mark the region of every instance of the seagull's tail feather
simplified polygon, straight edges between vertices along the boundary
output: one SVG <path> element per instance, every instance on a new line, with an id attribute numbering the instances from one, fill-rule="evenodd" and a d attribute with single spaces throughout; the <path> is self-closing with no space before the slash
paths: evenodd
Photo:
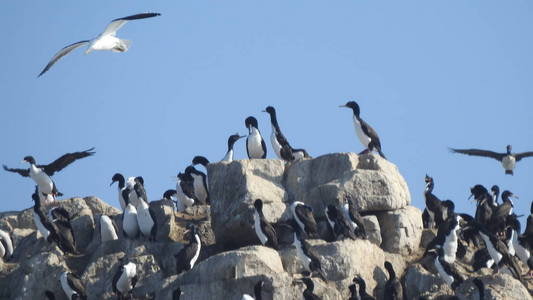
<path id="1" fill-rule="evenodd" d="M 119 44 L 112 49 L 113 52 L 124 52 L 128 51 L 131 45 L 131 40 L 121 39 Z"/>

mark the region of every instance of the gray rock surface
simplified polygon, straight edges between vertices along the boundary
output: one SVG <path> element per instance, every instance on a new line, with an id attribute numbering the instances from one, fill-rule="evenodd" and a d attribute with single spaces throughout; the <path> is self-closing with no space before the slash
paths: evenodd
<path id="1" fill-rule="evenodd" d="M 412 254 L 419 249 L 422 232 L 422 223 L 421 212 L 417 207 L 409 206 L 398 210 L 379 213 L 377 215 L 379 222 L 383 241 L 381 245 L 384 250 L 394 253 L 398 253 L 406 255 Z"/>

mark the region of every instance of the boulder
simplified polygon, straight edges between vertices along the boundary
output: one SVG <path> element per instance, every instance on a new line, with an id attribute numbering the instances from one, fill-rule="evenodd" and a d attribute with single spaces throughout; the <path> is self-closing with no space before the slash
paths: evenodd
<path id="1" fill-rule="evenodd" d="M 380 246 L 382 242 L 382 239 L 380 225 L 378 220 L 376 216 L 374 215 L 368 215 L 362 217 L 366 232 L 368 240 L 378 246 Z"/>
<path id="2" fill-rule="evenodd" d="M 402 209 L 380 213 L 377 214 L 380 226 L 382 238 L 382 248 L 386 251 L 407 255 L 415 253 L 419 248 L 422 232 L 422 225 L 421 212 L 417 207 L 409 206 Z"/>

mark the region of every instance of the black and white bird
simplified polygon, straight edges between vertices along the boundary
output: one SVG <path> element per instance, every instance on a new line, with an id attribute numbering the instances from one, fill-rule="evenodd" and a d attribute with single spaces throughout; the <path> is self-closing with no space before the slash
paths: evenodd
<path id="1" fill-rule="evenodd" d="M 260 240 L 261 244 L 272 248 L 277 250 L 279 248 L 278 239 L 276 231 L 272 225 L 266 219 L 263 212 L 263 201 L 260 199 L 256 199 L 254 203 L 254 229 L 259 240 Z"/>
<path id="2" fill-rule="evenodd" d="M 254 297 L 251 296 L 247 294 L 243 294 L 243 295 L 241 298 L 241 300 L 262 300 L 262 289 L 264 285 L 264 281 L 263 280 L 259 280 L 254 286 Z"/>
<path id="3" fill-rule="evenodd" d="M 258 125 L 257 119 L 251 116 L 245 119 L 245 125 L 249 132 L 248 136 L 246 140 L 246 145 L 248 157 L 251 159 L 262 159 L 266 158 L 267 150 L 265 142 L 259 130 Z"/>
<path id="4" fill-rule="evenodd" d="M 192 165 L 195 166 L 199 164 L 203 166 L 205 168 L 207 168 L 208 164 L 210 163 L 208 159 L 206 157 L 202 156 L 195 156 L 192 161 Z"/>
<path id="5" fill-rule="evenodd" d="M 232 135 L 228 138 L 228 148 L 226 153 L 224 157 L 221 161 L 224 162 L 228 162 L 228 163 L 233 161 L 234 153 L 234 152 L 233 148 L 235 143 L 240 139 L 245 137 L 247 136 L 241 136 L 237 133 Z"/>
<path id="6" fill-rule="evenodd" d="M 485 187 L 479 184 L 478 184 L 470 189 L 472 198 L 472 195 L 477 202 L 477 204 L 475 216 L 475 220 L 477 223 L 485 225 L 490 223 L 492 217 L 493 211 L 491 204 L 492 200 L 490 195 Z"/>
<path id="7" fill-rule="evenodd" d="M 339 107 L 346 107 L 352 109 L 353 113 L 353 120 L 355 128 L 356 133 L 360 141 L 366 149 L 361 153 L 361 154 L 373 151 L 377 151 L 381 157 L 386 158 L 382 151 L 379 137 L 376 131 L 366 122 L 360 117 L 360 109 L 358 104 L 354 101 L 350 101 L 345 104 Z"/>
<path id="8" fill-rule="evenodd" d="M 311 272 L 311 274 L 316 274 L 320 277 L 325 281 L 325 276 L 321 267 L 320 261 L 317 255 L 311 250 L 309 245 L 305 239 L 301 234 L 300 230 L 297 228 L 293 228 L 295 229 L 293 243 L 294 248 L 295 246 L 297 256 L 302 263 L 305 270 Z"/>
<path id="9" fill-rule="evenodd" d="M 458 153 L 475 156 L 479 156 L 492 158 L 497 160 L 501 162 L 501 164 L 505 171 L 505 174 L 513 175 L 513 171 L 515 167 L 517 162 L 524 158 L 533 156 L 533 151 L 520 153 L 512 153 L 512 145 L 507 145 L 505 153 L 499 153 L 491 151 L 486 150 L 474 149 L 458 149 L 450 148 L 450 151 L 454 153 Z"/>
<path id="10" fill-rule="evenodd" d="M 494 207 L 498 206 L 498 198 L 500 194 L 500 189 L 498 185 L 494 185 L 491 187 L 492 205 Z"/>
<path id="11" fill-rule="evenodd" d="M 305 277 L 304 276 L 301 280 L 305 285 L 306 287 L 304 291 L 303 292 L 303 296 L 304 300 L 318 300 L 322 299 L 315 294 L 314 293 L 314 284 L 311 278 Z"/>
<path id="12" fill-rule="evenodd" d="M 508 217 L 513 213 L 513 209 L 514 205 L 512 200 L 510 198 L 518 199 L 518 197 L 511 192 L 505 189 L 501 196 L 503 203 L 494 209 L 491 218 L 491 220 L 488 227 L 494 232 L 502 232 L 505 230 L 506 224 Z"/>
<path id="13" fill-rule="evenodd" d="M 137 207 L 137 221 L 141 232 L 144 236 L 150 240 L 154 241 L 157 233 L 157 227 L 155 214 L 153 210 L 149 205 L 146 193 L 144 186 L 141 182 L 137 182 L 134 187 L 137 196 L 140 201 Z"/>
<path id="14" fill-rule="evenodd" d="M 516 255 L 524 264 L 528 265 L 529 261 L 531 257 L 531 250 L 527 241 L 528 236 L 524 235 L 520 235 L 521 225 L 516 216 L 512 214 L 509 218 L 507 222 L 508 226 L 508 231 L 510 231 L 508 246 L 509 251 L 511 255 Z M 513 251 L 510 251 L 512 247 Z"/>
<path id="15" fill-rule="evenodd" d="M 189 231 L 190 236 L 189 240 L 189 244 L 186 245 L 175 255 L 176 263 L 177 274 L 190 270 L 193 268 L 199 257 L 200 252 L 201 248 L 201 241 L 199 235 L 197 231 L 196 225 L 190 224 L 186 227 Z"/>
<path id="16" fill-rule="evenodd" d="M 385 284 L 384 299 L 397 300 L 399 300 L 404 299 L 403 292 L 403 288 L 401 283 L 396 274 L 392 265 L 389 261 L 385 261 L 384 266 L 386 270 L 387 270 L 389 274 L 389 278 Z"/>
<path id="17" fill-rule="evenodd" d="M 329 225 L 334 237 L 334 240 L 345 238 L 349 238 L 355 240 L 356 236 L 350 224 L 338 208 L 334 205 L 331 204 L 326 207 L 325 212 L 326 217 Z"/>
<path id="18" fill-rule="evenodd" d="M 177 191 L 174 189 L 170 189 L 165 191 L 162 197 L 162 200 L 170 201 L 168 202 L 172 203 L 173 208 L 174 207 L 177 206 L 177 200 L 175 200 L 175 198 L 177 195 Z"/>
<path id="19" fill-rule="evenodd" d="M 64 292 L 69 300 L 86 300 L 87 298 L 85 289 L 84 285 L 80 279 L 76 276 L 70 272 L 66 271 L 60 275 L 60 283 Z"/>
<path id="20" fill-rule="evenodd" d="M 135 238 L 139 235 L 138 214 L 136 207 L 130 201 L 130 190 L 125 188 L 122 192 L 123 198 L 126 204 L 125 208 L 122 215 L 122 225 L 123 235 L 127 238 L 131 239 Z"/>
<path id="21" fill-rule="evenodd" d="M 183 211 L 187 208 L 195 204 L 196 200 L 195 192 L 194 187 L 194 179 L 190 174 L 180 172 L 177 176 L 176 193 L 178 201 L 177 204 L 177 211 Z"/>
<path id="22" fill-rule="evenodd" d="M 85 55 L 93 51 L 104 50 L 109 50 L 113 52 L 126 52 L 129 48 L 131 44 L 131 41 L 116 37 L 116 34 L 119 29 L 129 21 L 134 20 L 154 17 L 161 15 L 158 13 L 142 13 L 112 20 L 111 22 L 101 34 L 92 40 L 85 40 L 74 43 L 64 47 L 55 54 L 38 76 L 42 75 L 46 72 L 61 58 L 77 48 L 88 45 Z"/>
<path id="23" fill-rule="evenodd" d="M 33 209 L 34 221 L 38 230 L 48 243 L 54 243 L 64 252 L 74 254 L 78 254 L 72 228 L 69 221 L 58 219 L 53 222 L 46 216 L 42 210 L 40 200 L 38 196 L 37 186 L 35 191 L 32 195 L 32 198 L 35 203 Z"/>
<path id="24" fill-rule="evenodd" d="M 189 175 L 193 178 L 193 182 L 194 194 L 199 204 L 205 205 L 210 203 L 209 193 L 207 179 L 207 175 L 204 173 L 194 168 L 194 166 L 188 166 L 184 171 L 187 176 Z"/>
<path id="25" fill-rule="evenodd" d="M 435 266 L 438 272 L 438 275 L 449 285 L 454 289 L 464 281 L 460 276 L 457 271 L 453 266 L 454 265 L 445 261 L 444 256 L 444 250 L 439 247 L 435 249 L 436 253 L 434 261 Z"/>
<path id="26" fill-rule="evenodd" d="M 119 203 L 121 207 L 122 210 L 124 210 L 126 206 L 126 204 L 122 195 L 122 191 L 126 188 L 126 183 L 125 179 L 123 175 L 119 173 L 115 173 L 112 178 L 112 182 L 111 182 L 110 186 L 114 184 L 116 182 L 118 182 L 118 195 Z"/>
<path id="27" fill-rule="evenodd" d="M 301 159 L 305 157 L 310 157 L 306 150 L 302 149 L 294 149 L 290 144 L 286 138 L 281 131 L 278 122 L 275 107 L 269 106 L 263 111 L 270 115 L 271 125 L 272 126 L 271 141 L 272 147 L 278 158 L 288 161 L 297 160 Z"/>
<path id="28" fill-rule="evenodd" d="M 458 245 L 458 231 L 460 227 L 460 222 L 462 219 L 460 215 L 455 215 L 450 218 L 439 227 L 436 237 L 429 243 L 426 249 L 425 254 L 427 254 L 430 250 L 438 248 L 443 248 L 443 259 L 447 262 L 451 264 L 455 262 L 457 253 Z"/>
<path id="29" fill-rule="evenodd" d="M 0 231 L 0 258 L 1 258 L 5 261 L 9 260 L 12 256 L 14 251 L 13 242 L 9 233 L 5 231 L 1 230 Z"/>
<path id="30" fill-rule="evenodd" d="M 353 280 L 354 283 L 359 285 L 359 295 L 361 300 L 375 300 L 375 298 L 370 295 L 366 292 L 366 283 L 362 277 L 358 276 L 355 276 Z"/>
<path id="31" fill-rule="evenodd" d="M 76 160 L 90 156 L 94 154 L 94 148 L 89 149 L 81 152 L 68 153 L 60 157 L 53 162 L 47 165 L 37 165 L 35 159 L 31 156 L 24 157 L 24 161 L 30 164 L 29 169 L 23 169 L 9 168 L 5 165 L 3 165 L 4 170 L 11 172 L 17 173 L 24 177 L 31 177 L 37 184 L 39 191 L 39 197 L 45 204 L 51 201 L 55 201 L 55 197 L 61 195 L 58 191 L 55 182 L 50 178 L 53 174 L 60 171 Z"/>
<path id="32" fill-rule="evenodd" d="M 343 207 L 343 212 L 351 227 L 357 238 L 367 239 L 367 235 L 363 219 L 358 210 L 350 199 L 346 198 Z"/>
<path id="33" fill-rule="evenodd" d="M 424 228 L 433 228 L 433 225 L 438 228 L 444 221 L 446 217 L 444 208 L 441 200 L 432 193 L 434 188 L 434 182 L 433 178 L 426 174 L 425 179 L 426 185 L 424 190 L 424 194 L 426 207 L 424 211 L 423 218 L 423 222 Z"/>
<path id="34" fill-rule="evenodd" d="M 478 226 L 479 234 L 484 242 L 489 253 L 494 262 L 497 272 L 502 265 L 506 265 L 509 269 L 514 277 L 520 280 L 521 276 L 520 269 L 514 260 L 513 260 L 506 244 L 501 240 L 482 226 Z"/>
<path id="35" fill-rule="evenodd" d="M 115 224 L 111 218 L 109 216 L 105 215 L 101 215 L 100 220 L 100 231 L 101 241 L 102 243 L 114 240 L 118 240 L 118 230 Z"/>
<path id="36" fill-rule="evenodd" d="M 303 203 L 298 201 L 294 201 L 290 206 L 291 213 L 294 219 L 301 230 L 303 232 L 310 238 L 314 238 L 318 237 L 317 223 L 314 217 L 313 212 L 311 207 L 306 205 Z"/>
<path id="37" fill-rule="evenodd" d="M 128 297 L 132 291 L 135 287 L 138 280 L 137 271 L 136 265 L 132 262 L 128 262 L 121 265 L 115 274 L 113 278 L 112 287 L 113 285 L 113 290 L 118 296 L 119 300 L 125 299 L 129 299 Z"/>
<path id="38" fill-rule="evenodd" d="M 69 212 L 68 211 L 68 210 L 61 206 L 57 205 L 52 207 L 48 210 L 47 217 L 48 217 L 50 221 L 54 222 L 58 220 L 61 220 L 70 222 L 72 217 L 71 217 Z"/>

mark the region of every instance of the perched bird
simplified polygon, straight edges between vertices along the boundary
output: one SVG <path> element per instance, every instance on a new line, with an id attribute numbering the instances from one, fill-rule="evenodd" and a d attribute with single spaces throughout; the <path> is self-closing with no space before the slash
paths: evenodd
<path id="1" fill-rule="evenodd" d="M 358 104 L 354 101 L 350 101 L 345 104 L 339 107 L 344 107 L 351 108 L 353 112 L 353 119 L 356 133 L 360 141 L 366 149 L 362 152 L 360 154 L 366 153 L 370 151 L 377 151 L 381 157 L 386 158 L 382 151 L 379 137 L 376 131 L 366 122 L 360 117 L 360 109 Z"/>
<path id="2" fill-rule="evenodd" d="M 122 225 L 123 235 L 128 238 L 132 239 L 137 237 L 139 233 L 138 217 L 138 213 L 136 207 L 130 202 L 129 197 L 130 193 L 129 189 L 123 189 L 122 194 L 127 207 L 123 210 L 122 219 Z"/>
<path id="3" fill-rule="evenodd" d="M 207 168 L 207 166 L 210 162 L 209 161 L 206 157 L 202 156 L 195 156 L 192 161 L 192 165 L 195 166 L 199 164 L 203 166 L 205 168 Z"/>
<path id="4" fill-rule="evenodd" d="M 189 224 L 186 228 L 190 230 L 189 244 L 185 245 L 175 256 L 176 262 L 177 275 L 185 271 L 191 270 L 194 266 L 199 256 L 201 248 L 201 241 L 199 235 L 198 235 L 196 226 L 193 224 Z"/>
<path id="5" fill-rule="evenodd" d="M 0 258 L 3 258 L 5 262 L 6 261 L 10 259 L 12 257 L 14 250 L 13 246 L 13 242 L 8 232 L 1 230 L 0 231 Z"/>
<path id="6" fill-rule="evenodd" d="M 325 276 L 322 270 L 320 261 L 317 256 L 310 248 L 305 238 L 301 236 L 300 230 L 298 228 L 294 228 L 295 230 L 294 234 L 293 245 L 296 249 L 297 256 L 302 263 L 305 269 L 313 274 L 314 273 L 321 277 L 325 282 Z"/>
<path id="7" fill-rule="evenodd" d="M 389 278 L 385 284 L 385 288 L 384 299 L 397 300 L 405 299 L 404 298 L 403 293 L 403 289 L 402 285 L 400 281 L 396 276 L 396 274 L 392 265 L 389 261 L 385 261 L 384 266 L 386 270 L 387 270 L 389 274 Z"/>
<path id="8" fill-rule="evenodd" d="M 517 199 L 519 198 L 511 192 L 506 189 L 501 195 L 503 203 L 494 209 L 491 217 L 491 221 L 489 223 L 489 229 L 494 232 L 503 232 L 506 228 L 508 217 L 512 214 L 514 205 L 510 197 Z"/>
<path id="9" fill-rule="evenodd" d="M 455 290 L 455 288 L 461 284 L 463 280 L 459 275 L 457 271 L 453 266 L 453 265 L 445 261 L 444 256 L 444 251 L 442 248 L 436 247 L 436 255 L 434 261 L 434 263 L 440 277 Z"/>
<path id="10" fill-rule="evenodd" d="M 457 215 L 454 217 L 450 218 L 444 223 L 439 227 L 436 237 L 429 243 L 426 249 L 425 254 L 427 254 L 430 250 L 438 248 L 443 248 L 443 258 L 446 262 L 451 264 L 455 262 L 458 246 L 458 236 L 457 232 L 460 227 L 461 216 Z"/>
<path id="11" fill-rule="evenodd" d="M 264 287 L 264 282 L 263 280 L 259 280 L 254 286 L 254 297 L 249 296 L 251 295 L 245 294 L 241 297 L 241 300 L 262 300 L 262 296 L 261 294 L 263 285 Z"/>
<path id="12" fill-rule="evenodd" d="M 521 225 L 516 216 L 517 215 L 510 215 L 506 223 L 508 227 L 508 232 L 510 231 L 509 237 L 508 248 L 511 255 L 516 255 L 523 263 L 527 265 L 531 257 L 531 249 L 527 242 L 528 237 L 525 235 L 520 236 Z M 513 251 L 510 251 L 512 247 Z"/>
<path id="13" fill-rule="evenodd" d="M 86 300 L 87 298 L 84 285 L 80 279 L 72 273 L 65 271 L 60 276 L 60 283 L 64 292 L 69 300 L 78 300 L 76 299 Z"/>
<path id="14" fill-rule="evenodd" d="M 47 216 L 50 221 L 54 222 L 58 220 L 61 220 L 70 222 L 72 217 L 71 217 L 69 213 L 64 207 L 58 206 L 54 206 L 48 210 Z"/>
<path id="15" fill-rule="evenodd" d="M 490 232 L 484 227 L 478 225 L 477 228 L 479 234 L 484 242 L 489 253 L 494 262 L 497 272 L 501 265 L 507 265 L 513 276 L 521 281 L 521 276 L 520 269 L 516 262 L 512 258 L 510 254 L 507 246 L 505 243 Z"/>
<path id="16" fill-rule="evenodd" d="M 497 185 L 493 185 L 491 188 L 492 202 L 492 206 L 494 207 L 498 206 L 498 199 L 500 192 L 499 186 Z"/>
<path id="17" fill-rule="evenodd" d="M 160 13 L 142 13 L 112 20 L 111 22 L 101 34 L 92 40 L 84 40 L 69 45 L 63 48 L 56 53 L 38 76 L 42 75 L 46 72 L 61 58 L 80 46 L 90 45 L 84 53 L 87 54 L 96 50 L 109 50 L 115 52 L 126 52 L 129 48 L 131 44 L 131 41 L 117 38 L 116 34 L 119 29 L 129 21 L 134 20 L 160 16 Z"/>
<path id="18" fill-rule="evenodd" d="M 441 200 L 432 193 L 434 186 L 434 182 L 433 178 L 426 174 L 425 179 L 426 185 L 424 193 L 426 208 L 424 212 L 427 212 L 429 216 L 429 220 L 423 220 L 424 228 L 429 228 L 433 226 L 429 226 L 434 223 L 438 229 L 443 222 L 446 218 L 444 208 Z"/>
<path id="19" fill-rule="evenodd" d="M 305 157 L 309 157 L 309 154 L 303 149 L 294 149 L 290 144 L 281 131 L 277 119 L 276 111 L 274 107 L 269 106 L 262 112 L 267 112 L 270 116 L 272 129 L 271 140 L 272 146 L 274 151 L 279 158 L 288 161 L 296 160 L 301 159 Z M 281 150 L 285 149 L 285 151 Z"/>
<path id="20" fill-rule="evenodd" d="M 113 285 L 113 290 L 118 296 L 118 300 L 125 299 L 130 299 L 126 297 L 131 294 L 132 291 L 135 287 L 138 280 L 136 266 L 133 262 L 129 262 L 121 265 L 115 274 L 113 278 L 112 287 Z"/>
<path id="21" fill-rule="evenodd" d="M 355 240 L 356 236 L 349 223 L 340 211 L 335 205 L 330 204 L 326 208 L 325 213 L 326 217 L 334 236 L 334 240 L 341 238 L 349 238 Z"/>
<path id="22" fill-rule="evenodd" d="M 56 196 L 60 195 L 54 182 L 50 177 L 56 172 L 58 172 L 76 160 L 90 156 L 94 154 L 94 148 L 89 149 L 81 152 L 68 153 L 60 157 L 53 162 L 47 165 L 37 165 L 35 159 L 31 156 L 24 157 L 24 161 L 30 164 L 30 169 L 22 169 L 8 168 L 7 166 L 3 165 L 4 170 L 11 172 L 17 173 L 24 177 L 30 177 L 35 181 L 38 186 L 39 194 L 38 194 L 41 199 L 47 199 L 48 194 L 52 197 L 51 201 L 54 201 Z"/>
<path id="23" fill-rule="evenodd" d="M 261 199 L 256 199 L 254 203 L 254 227 L 256 234 L 260 240 L 261 244 L 265 245 L 274 249 L 278 249 L 279 247 L 277 234 L 273 226 L 266 219 L 263 213 L 263 203 Z"/>
<path id="24" fill-rule="evenodd" d="M 177 196 L 177 191 L 174 189 L 170 189 L 165 191 L 162 197 L 162 200 L 166 200 L 172 203 L 174 207 L 177 207 L 177 200 L 173 200 L 175 199 L 173 198 Z"/>
<path id="25" fill-rule="evenodd" d="M 221 160 L 224 162 L 232 162 L 233 160 L 234 152 L 233 148 L 235 143 L 236 142 L 240 139 L 245 137 L 247 136 L 241 136 L 237 133 L 232 135 L 228 138 L 228 149 L 223 159 Z"/>
<path id="26" fill-rule="evenodd" d="M 471 194 L 477 202 L 477 206 L 475 216 L 475 220 L 477 223 L 485 225 L 489 223 L 491 220 L 493 212 L 493 209 L 490 203 L 492 202 L 491 197 L 487 190 L 484 186 L 478 184 L 471 188 Z"/>
<path id="27" fill-rule="evenodd" d="M 137 220 L 141 233 L 150 240 L 154 241 L 157 233 L 157 227 L 155 213 L 149 205 L 146 193 L 144 187 L 144 185 L 139 182 L 137 182 L 134 187 L 137 196 L 140 201 L 137 207 Z"/>
<path id="28" fill-rule="evenodd" d="M 194 166 L 188 166 L 184 171 L 186 176 L 190 175 L 192 177 L 193 181 L 194 194 L 199 203 L 204 205 L 210 203 L 208 187 L 207 182 L 207 178 L 206 174 L 194 168 Z"/>
<path id="29" fill-rule="evenodd" d="M 490 268 L 494 265 L 494 261 L 489 253 L 487 248 L 485 247 L 480 249 L 475 252 L 473 257 L 472 262 L 473 271 L 476 272 L 481 269 L 484 268 Z"/>
<path id="30" fill-rule="evenodd" d="M 111 182 L 110 186 L 114 184 L 116 182 L 118 182 L 118 197 L 120 205 L 122 210 L 124 210 L 126 206 L 126 204 L 122 195 L 122 191 L 126 188 L 125 183 L 126 183 L 125 179 L 123 175 L 119 173 L 115 173 L 112 178 L 112 182 Z"/>
<path id="31" fill-rule="evenodd" d="M 312 211 L 312 208 L 299 201 L 294 201 L 290 206 L 291 212 L 294 219 L 301 230 L 303 232 L 310 238 L 314 238 L 318 237 L 318 233 L 317 224 Z"/>
<path id="32" fill-rule="evenodd" d="M 245 125 L 249 132 L 246 142 L 247 154 L 250 159 L 258 159 L 262 158 L 262 159 L 266 158 L 267 152 L 266 145 L 262 136 L 259 130 L 258 125 L 257 119 L 251 116 L 245 119 Z"/>
<path id="33" fill-rule="evenodd" d="M 353 280 L 354 283 L 359 285 L 359 295 L 361 300 L 375 300 L 375 298 L 369 295 L 366 291 L 366 283 L 362 277 L 358 276 L 355 276 Z"/>
<path id="34" fill-rule="evenodd" d="M 196 201 L 196 197 L 194 191 L 194 180 L 191 174 L 183 173 L 179 173 L 177 176 L 178 180 L 176 186 L 176 193 L 178 201 L 177 204 L 177 211 L 184 211 L 188 207 L 192 206 Z"/>
<path id="35" fill-rule="evenodd" d="M 102 243 L 113 240 L 118 240 L 118 230 L 116 226 L 109 216 L 103 214 L 100 218 L 100 229 L 101 241 Z"/>
<path id="36" fill-rule="evenodd" d="M 362 216 L 361 216 L 359 212 L 356 208 L 353 202 L 346 198 L 343 207 L 343 211 L 347 220 L 348 220 L 351 227 L 355 234 L 359 238 L 366 239 L 367 235 Z"/>
<path id="37" fill-rule="evenodd" d="M 350 298 L 347 300 L 361 300 L 361 298 L 358 291 L 357 286 L 357 284 L 353 283 L 350 286 L 349 284 Z"/>
<path id="38" fill-rule="evenodd" d="M 512 149 L 511 145 L 507 145 L 506 149 L 506 153 L 499 153 L 491 151 L 486 150 L 474 149 L 458 149 L 450 148 L 450 151 L 454 153 L 458 153 L 475 156 L 479 156 L 492 158 L 497 160 L 501 162 L 502 166 L 505 170 L 505 174 L 513 175 L 513 171 L 517 162 L 524 158 L 533 156 L 533 152 L 511 153 Z"/>
<path id="39" fill-rule="evenodd" d="M 479 278 L 475 278 L 476 279 L 473 279 L 474 286 L 475 284 L 478 289 L 479 297 L 478 299 L 481 300 L 485 300 L 485 288 L 484 284 Z"/>
<path id="40" fill-rule="evenodd" d="M 304 300 L 318 300 L 322 299 L 315 294 L 314 293 L 314 284 L 311 278 L 305 277 L 304 277 L 300 280 L 305 284 L 306 288 L 303 292 L 303 296 Z"/>

